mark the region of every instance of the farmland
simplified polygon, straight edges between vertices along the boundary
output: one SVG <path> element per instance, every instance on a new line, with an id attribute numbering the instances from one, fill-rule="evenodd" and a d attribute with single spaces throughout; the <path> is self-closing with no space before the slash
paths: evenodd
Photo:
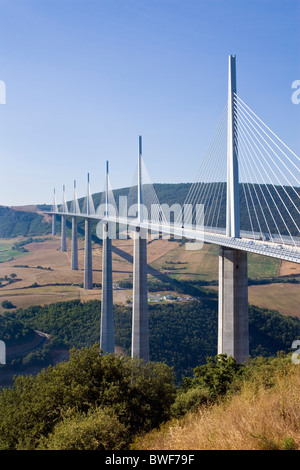
<path id="1" fill-rule="evenodd" d="M 101 298 L 102 262 L 102 250 L 100 245 L 93 243 L 93 281 L 96 287 L 92 290 L 83 290 L 84 242 L 79 238 L 79 271 L 72 271 L 70 267 L 71 263 L 70 240 L 68 240 L 68 252 L 60 252 L 60 237 L 47 236 L 43 242 L 33 238 L 31 243 L 26 244 L 26 251 L 22 252 L 11 248 L 23 238 L 0 240 L 0 278 L 4 279 L 14 274 L 13 282 L 3 281 L 0 290 L 0 314 L 4 311 L 1 303 L 5 300 L 9 301 L 18 308 L 33 305 L 43 305 L 65 300 L 79 299 L 85 301 Z M 184 245 L 177 241 L 159 240 L 150 240 L 148 244 L 148 273 L 150 277 L 176 279 L 180 281 L 206 281 L 210 282 L 218 280 L 218 247 L 205 244 L 201 250 L 194 251 L 186 250 Z M 249 285 L 249 303 L 257 306 L 276 310 L 285 315 L 299 316 L 300 290 L 299 284 L 285 283 L 272 283 L 265 285 Z M 284 279 L 289 276 L 300 277 L 300 267 L 294 264 L 256 255 L 250 253 L 248 267 L 249 278 L 254 279 L 279 278 Z M 132 277 L 133 247 L 133 240 L 115 240 L 113 244 L 113 280 L 114 284 Z M 132 296 L 132 289 L 114 289 L 114 303 L 125 304 Z M 210 290 L 218 287 L 209 286 Z"/>

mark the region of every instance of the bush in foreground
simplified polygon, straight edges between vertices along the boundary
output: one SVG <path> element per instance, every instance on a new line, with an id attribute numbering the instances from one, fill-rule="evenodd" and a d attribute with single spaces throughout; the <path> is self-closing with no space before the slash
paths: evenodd
<path id="1" fill-rule="evenodd" d="M 57 446 L 58 436 L 64 436 L 64 440 L 69 449 L 77 445 L 73 438 L 77 436 L 75 429 L 80 427 L 80 444 L 84 449 L 94 429 L 97 443 L 91 440 L 99 448 L 119 448 L 129 444 L 135 434 L 150 430 L 169 418 L 171 405 L 174 401 L 176 392 L 172 370 L 164 364 L 150 362 L 146 364 L 139 360 L 110 354 L 103 356 L 96 345 L 90 348 L 72 349 L 69 361 L 48 367 L 35 376 L 17 376 L 12 389 L 3 389 L 0 395 L 0 449 L 28 449 L 47 448 L 47 438 L 52 446 Z M 116 426 L 116 438 L 105 442 L 103 423 L 108 412 Z M 100 429 L 96 432 L 98 422 Z"/>

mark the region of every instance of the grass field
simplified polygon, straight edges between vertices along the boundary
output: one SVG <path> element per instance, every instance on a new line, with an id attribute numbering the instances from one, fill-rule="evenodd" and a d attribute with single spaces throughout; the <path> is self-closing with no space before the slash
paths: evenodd
<path id="1" fill-rule="evenodd" d="M 150 264 L 156 269 L 165 272 L 171 277 L 181 280 L 190 280 L 188 279 L 197 280 L 206 280 L 210 281 L 218 278 L 218 247 L 211 245 L 205 244 L 201 250 L 191 251 L 186 250 L 184 245 L 182 246 L 178 246 L 171 251 L 164 254 L 153 262 Z M 181 263 L 179 264 L 169 264 L 172 262 Z"/>
<path id="2" fill-rule="evenodd" d="M 152 266 L 167 273 L 172 277 L 182 280 L 205 280 L 209 281 L 218 279 L 218 262 L 219 248 L 214 245 L 204 244 L 202 250 L 192 251 L 187 251 L 184 246 L 179 246 L 171 251 L 163 255 L 154 262 Z M 280 261 L 274 258 L 270 258 L 255 254 L 248 253 L 248 276 L 251 278 L 277 277 L 280 269 Z M 186 264 L 168 264 L 173 261 Z"/>
<path id="3" fill-rule="evenodd" d="M 15 240 L 0 240 L 0 263 L 5 262 L 25 256 L 29 253 L 23 252 L 12 249 L 13 246 L 15 242 Z"/>

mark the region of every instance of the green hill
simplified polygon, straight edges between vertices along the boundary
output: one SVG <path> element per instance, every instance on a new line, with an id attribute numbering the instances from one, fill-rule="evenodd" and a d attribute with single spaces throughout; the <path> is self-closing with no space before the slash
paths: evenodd
<path id="1" fill-rule="evenodd" d="M 51 233 L 51 227 L 49 223 L 45 222 L 43 215 L 33 212 L 17 210 L 7 207 L 0 206 L 0 238 L 14 238 L 20 236 L 37 236 Z"/>
<path id="2" fill-rule="evenodd" d="M 295 207 L 298 203 L 296 193 L 300 194 L 300 189 L 288 187 L 284 189 L 280 187 L 256 185 L 253 188 L 253 193 L 258 194 L 263 202 L 260 206 L 265 213 L 265 218 L 260 214 L 261 224 L 261 231 L 267 232 L 267 225 L 273 233 L 277 233 L 277 226 L 282 234 L 288 234 L 288 230 L 294 235 L 299 235 L 295 225 L 289 221 L 284 222 L 280 217 L 276 217 L 276 220 L 268 213 L 267 206 L 273 208 L 277 207 L 281 211 L 283 207 L 283 203 L 287 206 L 297 225 L 300 226 L 300 217 Z M 42 215 L 35 212 L 27 212 L 7 207 L 0 207 L 0 238 L 10 238 L 18 236 L 33 236 L 51 233 L 51 225 L 44 220 Z M 184 204 L 189 191 L 191 187 L 191 183 L 184 183 L 172 184 L 162 183 L 153 185 L 154 189 L 161 204 L 167 204 L 171 206 L 176 203 L 182 205 Z M 214 191 L 216 183 L 206 183 L 204 192 L 211 195 L 206 204 L 213 205 L 216 201 L 213 194 L 224 194 L 219 205 L 220 211 L 218 227 L 225 227 L 226 208 L 225 183 L 223 190 L 218 191 Z M 248 215 L 247 202 L 245 196 L 246 190 L 244 186 L 240 183 L 240 213 L 241 229 L 251 231 L 251 226 Z M 118 206 L 119 196 L 129 196 L 128 204 L 130 205 L 130 199 L 132 192 L 129 188 L 114 189 L 114 196 Z M 250 210 L 252 220 L 255 221 L 255 211 L 259 212 L 257 199 L 253 199 L 253 206 Z M 93 198 L 96 209 L 103 199 L 103 193 L 94 193 Z M 83 235 L 84 221 L 79 219 L 79 233 Z M 37 210 L 50 210 L 50 205 L 39 205 Z M 79 207 L 83 207 L 85 198 L 79 198 Z M 256 231 L 260 228 L 254 223 L 253 229 Z M 60 219 L 58 216 L 58 232 L 60 229 Z M 96 223 L 94 223 L 94 236 L 95 230 Z"/>

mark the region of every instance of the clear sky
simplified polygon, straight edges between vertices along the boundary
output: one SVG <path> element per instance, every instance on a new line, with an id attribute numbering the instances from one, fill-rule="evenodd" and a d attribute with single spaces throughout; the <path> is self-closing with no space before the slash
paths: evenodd
<path id="1" fill-rule="evenodd" d="M 102 191 L 104 184 L 105 161 L 109 159 L 111 184 L 115 188 L 131 185 L 136 165 L 139 133 L 143 136 L 143 154 L 152 182 L 193 182 L 201 157 L 208 146 L 227 99 L 227 66 L 229 53 L 237 55 L 237 80 L 238 94 L 294 152 L 300 155 L 300 106 L 292 103 L 292 82 L 300 79 L 300 0 L 0 0 L 0 79 L 6 83 L 6 104 L 0 106 L 0 205 L 51 203 L 53 188 L 56 187 L 58 202 L 61 202 L 61 188 L 65 183 L 68 200 L 72 197 L 73 180 L 77 179 L 78 195 L 83 196 L 86 190 L 86 173 L 90 173 L 92 192 Z"/>

